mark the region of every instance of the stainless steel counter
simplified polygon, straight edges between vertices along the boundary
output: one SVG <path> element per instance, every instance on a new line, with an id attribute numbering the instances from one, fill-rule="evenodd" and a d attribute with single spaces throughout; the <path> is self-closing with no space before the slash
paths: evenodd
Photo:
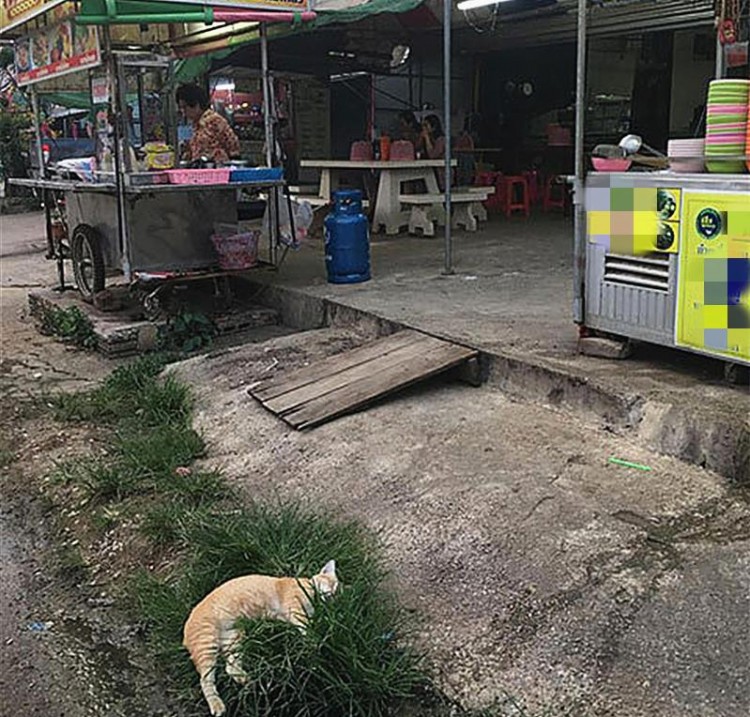
<path id="1" fill-rule="evenodd" d="M 597 187 L 613 186 L 624 187 L 636 187 L 681 188 L 685 190 L 690 190 L 708 192 L 748 192 L 750 202 L 750 174 L 714 174 L 710 173 L 686 174 L 664 171 L 658 172 L 592 172 L 587 175 L 587 185 Z"/>

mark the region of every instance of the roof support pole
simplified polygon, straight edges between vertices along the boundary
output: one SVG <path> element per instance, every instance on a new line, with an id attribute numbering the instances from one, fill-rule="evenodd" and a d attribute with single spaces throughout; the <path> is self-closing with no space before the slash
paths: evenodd
<path id="1" fill-rule="evenodd" d="M 260 23 L 260 30 L 263 107 L 265 138 L 265 158 L 267 167 L 274 167 L 276 156 L 276 142 L 274 121 L 273 94 L 271 85 L 272 81 L 269 70 L 268 47 L 268 33 L 266 23 Z M 278 203 L 278 191 L 276 187 L 269 188 L 267 209 L 269 220 L 269 257 L 271 265 L 276 266 L 277 260 L 277 225 L 279 208 Z"/>
<path id="2" fill-rule="evenodd" d="M 574 319 L 576 323 L 583 324 L 585 319 L 584 306 L 586 251 L 586 219 L 584 201 L 585 159 L 586 66 L 587 58 L 587 40 L 588 0 L 578 0 L 577 56 L 576 79 L 575 149 L 574 216 Z"/>
<path id="3" fill-rule="evenodd" d="M 446 214 L 445 227 L 444 274 L 449 275 L 454 273 L 453 265 L 452 228 L 452 199 L 451 195 L 452 173 L 452 150 L 451 139 L 452 133 L 451 110 L 451 84 L 452 62 L 451 54 L 452 46 L 452 0 L 443 0 L 444 16 L 443 20 L 444 42 L 444 105 L 445 142 L 445 210 Z"/>

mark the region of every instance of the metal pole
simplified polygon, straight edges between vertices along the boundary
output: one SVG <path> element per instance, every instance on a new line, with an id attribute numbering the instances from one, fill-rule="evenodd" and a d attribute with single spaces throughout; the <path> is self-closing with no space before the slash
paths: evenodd
<path id="1" fill-rule="evenodd" d="M 125 96 L 124 79 L 121 75 L 117 60 L 112 49 L 110 27 L 105 25 L 102 29 L 108 79 L 110 91 L 110 105 L 112 109 L 113 120 L 114 158 L 114 175 L 117 203 L 116 202 L 119 246 L 121 257 L 121 268 L 127 282 L 132 281 L 132 269 L 130 257 L 130 247 L 125 196 L 123 153 L 127 153 L 127 142 L 123 142 L 123 135 L 127 136 L 127 131 L 123 132 L 124 128 L 123 113 L 127 112 L 122 100 Z"/>
<path id="2" fill-rule="evenodd" d="M 266 23 L 260 23 L 262 84 L 266 151 L 266 163 L 268 167 L 274 166 L 275 150 L 275 141 L 271 103 L 273 95 L 270 88 L 267 27 Z M 275 266 L 277 257 L 278 192 L 276 187 L 271 187 L 268 195 L 269 237 L 269 256 L 271 264 Z"/>
<path id="3" fill-rule="evenodd" d="M 40 179 L 44 179 L 46 176 L 46 169 L 45 165 L 40 126 L 39 105 L 37 91 L 35 86 L 32 86 L 31 91 L 31 96 L 32 110 L 34 117 L 34 127 L 37 146 L 37 157 L 39 165 L 39 175 Z"/>
<path id="4" fill-rule="evenodd" d="M 725 71 L 724 54 L 724 50 L 719 38 L 718 32 L 717 31 L 716 44 L 715 75 L 715 79 L 723 79 Z"/>
<path id="5" fill-rule="evenodd" d="M 587 54 L 587 22 L 588 0 L 578 0 L 577 76 L 576 87 L 575 161 L 574 206 L 574 265 L 573 269 L 574 291 L 574 319 L 577 324 L 583 324 L 584 320 L 585 273 L 586 259 L 585 253 L 586 245 L 585 237 L 586 221 L 584 201 L 585 157 L 586 70 Z"/>
<path id="6" fill-rule="evenodd" d="M 444 14 L 443 22 L 444 26 L 444 113 L 445 135 L 445 243 L 444 274 L 449 275 L 454 274 L 452 250 L 452 199 L 451 194 L 452 172 L 452 154 L 451 137 L 452 133 L 451 112 L 451 74 L 452 70 L 451 53 L 452 29 L 451 23 L 452 19 L 452 7 L 453 3 L 449 0 L 444 0 L 443 4 Z"/>

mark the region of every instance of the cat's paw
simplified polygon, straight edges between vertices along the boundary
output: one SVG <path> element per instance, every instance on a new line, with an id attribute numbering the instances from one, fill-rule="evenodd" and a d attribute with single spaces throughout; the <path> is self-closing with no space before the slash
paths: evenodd
<path id="1" fill-rule="evenodd" d="M 249 677 L 246 673 L 242 672 L 243 673 L 230 673 L 230 677 L 238 684 L 242 686 L 246 685 L 249 681 Z"/>
<path id="2" fill-rule="evenodd" d="M 225 704 L 223 702 L 219 697 L 215 697 L 208 700 L 209 707 L 212 717 L 221 717 L 225 714 L 226 710 Z"/>

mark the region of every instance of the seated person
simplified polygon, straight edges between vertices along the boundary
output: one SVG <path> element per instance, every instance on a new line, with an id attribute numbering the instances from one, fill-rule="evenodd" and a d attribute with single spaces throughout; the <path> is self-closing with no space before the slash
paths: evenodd
<path id="1" fill-rule="evenodd" d="M 218 164 L 228 163 L 230 159 L 240 157 L 240 141 L 226 120 L 210 108 L 208 93 L 201 87 L 194 85 L 182 85 L 178 90 L 176 95 L 178 106 L 184 117 L 193 125 L 193 135 L 183 150 L 182 159 L 192 161 L 205 157 Z"/>

